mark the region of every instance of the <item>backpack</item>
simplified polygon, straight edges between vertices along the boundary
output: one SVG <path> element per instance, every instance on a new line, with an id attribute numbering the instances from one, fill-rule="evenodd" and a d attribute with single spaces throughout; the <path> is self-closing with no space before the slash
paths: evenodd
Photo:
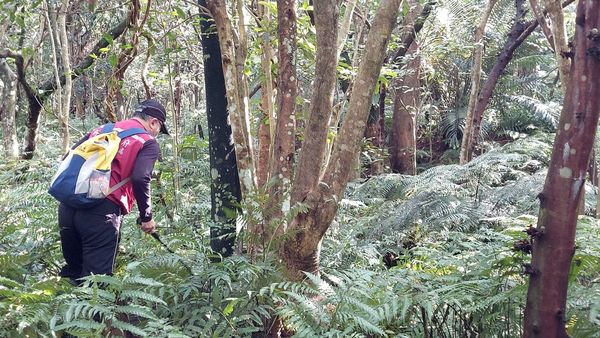
<path id="1" fill-rule="evenodd" d="M 106 124 L 98 135 L 90 137 L 75 148 L 70 150 L 60 164 L 58 169 L 51 182 L 49 192 L 54 198 L 68 206 L 79 209 L 92 207 L 97 205 L 109 195 L 129 181 L 129 177 L 110 188 L 111 165 L 119 149 L 120 141 L 125 138 L 137 134 L 147 133 L 144 129 L 134 128 L 121 131 L 114 130 L 114 124 Z"/>

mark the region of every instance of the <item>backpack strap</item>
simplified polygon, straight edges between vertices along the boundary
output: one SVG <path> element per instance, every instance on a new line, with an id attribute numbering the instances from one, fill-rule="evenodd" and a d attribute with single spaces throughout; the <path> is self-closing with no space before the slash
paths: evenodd
<path id="1" fill-rule="evenodd" d="M 106 194 L 106 196 L 110 195 L 110 194 L 118 189 L 128 182 L 130 181 L 130 177 L 128 177 L 126 178 L 120 182 L 109 188 L 109 189 Z"/>
<path id="2" fill-rule="evenodd" d="M 101 133 L 107 133 L 111 132 L 114 128 L 114 123 L 108 123 L 103 126 Z"/>
<path id="3" fill-rule="evenodd" d="M 122 139 L 133 135 L 140 134 L 147 134 L 146 130 L 139 128 L 130 128 L 132 129 L 127 129 L 122 131 L 118 133 L 119 138 Z M 111 187 L 109 189 L 106 195 L 107 196 L 121 187 L 130 181 L 130 177 L 128 177 Z M 111 128 L 108 132 L 112 130 L 113 125 Z"/>
<path id="4" fill-rule="evenodd" d="M 122 131 L 118 133 L 119 138 L 123 139 L 123 138 L 131 136 L 137 134 L 147 134 L 147 131 L 141 128 L 130 128 L 132 129 L 127 129 Z"/>

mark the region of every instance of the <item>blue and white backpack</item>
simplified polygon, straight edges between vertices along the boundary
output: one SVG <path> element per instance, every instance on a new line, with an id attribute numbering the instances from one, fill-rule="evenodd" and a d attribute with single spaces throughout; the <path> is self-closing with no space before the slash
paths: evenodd
<path id="1" fill-rule="evenodd" d="M 121 131 L 114 130 L 114 123 L 105 125 L 99 134 L 91 137 L 70 151 L 60 164 L 58 169 L 50 185 L 49 193 L 59 201 L 73 208 L 89 208 L 98 204 L 106 197 L 129 181 L 129 177 L 111 187 L 110 188 L 111 165 L 119 149 L 120 141 L 125 138 L 137 134 L 147 133 L 144 129 L 134 128 Z"/>

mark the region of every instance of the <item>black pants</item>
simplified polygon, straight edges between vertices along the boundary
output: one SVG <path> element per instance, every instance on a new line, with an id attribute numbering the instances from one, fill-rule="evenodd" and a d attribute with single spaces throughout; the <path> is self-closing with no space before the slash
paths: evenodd
<path id="1" fill-rule="evenodd" d="M 75 209 L 60 203 L 58 213 L 62 249 L 66 264 L 58 275 L 69 278 L 75 283 L 80 284 L 80 278 L 92 274 L 112 274 L 113 267 L 117 252 L 122 217 L 120 207 L 106 198 L 102 203 L 95 207 L 88 209 Z"/>

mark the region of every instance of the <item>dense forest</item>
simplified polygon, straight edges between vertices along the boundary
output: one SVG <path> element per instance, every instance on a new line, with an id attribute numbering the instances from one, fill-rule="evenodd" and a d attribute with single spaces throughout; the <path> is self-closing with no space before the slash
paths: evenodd
<path id="1" fill-rule="evenodd" d="M 597 129 L 600 107 L 600 0 L 515 0 L 125 0 L 0 0 L 0 139 L 0 337 L 600 337 L 600 207 Z M 111 274 L 85 274 L 78 280 L 63 278 L 65 245 L 58 215 L 59 203 L 47 191 L 60 166 L 98 126 L 126 120 L 151 98 L 166 106 L 166 118 L 151 115 L 141 144 L 157 141 L 162 152 L 148 176 L 155 233 L 145 234 L 148 220 L 136 219 L 138 209 L 116 222 L 116 255 Z M 157 135 L 159 128 L 168 127 L 169 135 Z"/>

